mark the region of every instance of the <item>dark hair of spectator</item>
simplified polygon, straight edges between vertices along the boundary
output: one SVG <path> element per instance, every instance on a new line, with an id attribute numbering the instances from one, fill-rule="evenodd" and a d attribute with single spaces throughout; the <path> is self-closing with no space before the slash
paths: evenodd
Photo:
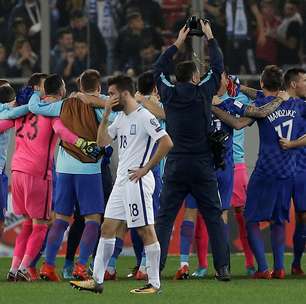
<path id="1" fill-rule="evenodd" d="M 70 20 L 80 19 L 84 17 L 85 15 L 83 11 L 81 10 L 73 10 L 70 15 Z"/>
<path id="2" fill-rule="evenodd" d="M 80 83 L 84 91 L 89 93 L 92 92 L 97 91 L 95 90 L 99 89 L 101 78 L 101 77 L 100 73 L 96 70 L 92 69 L 88 69 L 83 72 L 80 77 Z"/>
<path id="3" fill-rule="evenodd" d="M 115 85 L 119 92 L 128 91 L 133 97 L 135 93 L 135 91 L 134 86 L 132 78 L 124 75 L 117 75 L 119 76 L 112 77 L 108 79 L 108 86 Z"/>
<path id="4" fill-rule="evenodd" d="M 148 71 L 146 72 L 145 72 L 138 77 L 138 81 L 137 86 L 139 92 L 144 95 L 148 95 L 152 94 L 153 91 L 156 84 L 154 80 L 153 73 L 154 72 Z"/>
<path id="5" fill-rule="evenodd" d="M 141 18 L 142 16 L 140 12 L 135 10 L 131 10 L 133 11 L 128 11 L 127 14 L 126 18 L 128 22 L 134 19 L 135 18 Z"/>
<path id="6" fill-rule="evenodd" d="M 269 65 L 264 68 L 264 69 L 261 76 L 261 80 L 263 83 L 263 88 L 270 91 L 276 91 L 281 89 L 282 87 L 282 75 L 283 75 L 282 71 L 278 66 L 274 65 Z"/>
<path id="7" fill-rule="evenodd" d="M 69 34 L 73 35 L 71 34 L 73 34 L 71 30 L 67 27 L 63 28 L 61 28 L 57 31 L 57 35 L 58 39 L 61 39 L 64 35 Z"/>
<path id="8" fill-rule="evenodd" d="M 197 70 L 196 64 L 192 61 L 184 61 L 179 63 L 178 63 L 176 67 L 175 74 L 176 78 L 178 82 L 188 82 L 192 80 L 192 77 L 193 75 Z"/>
<path id="9" fill-rule="evenodd" d="M 0 102 L 3 103 L 7 103 L 12 101 L 16 98 L 16 94 L 14 90 L 11 86 L 7 85 L 3 85 L 1 86 L 0 87 Z"/>
<path id="10" fill-rule="evenodd" d="M 291 4 L 297 6 L 301 5 L 300 4 L 300 1 L 298 0 L 286 0 L 286 3 Z"/>
<path id="11" fill-rule="evenodd" d="M 39 86 L 42 79 L 46 79 L 48 76 L 47 74 L 43 73 L 36 73 L 32 74 L 28 81 L 28 86 L 32 86 L 30 87 L 34 88 L 34 86 Z"/>
<path id="12" fill-rule="evenodd" d="M 296 81 L 298 80 L 299 76 L 299 74 L 306 74 L 306 70 L 302 68 L 292 68 L 287 71 L 284 76 L 284 83 L 285 89 L 286 89 L 290 88 L 291 82 Z"/>
<path id="13" fill-rule="evenodd" d="M 62 77 L 56 74 L 51 74 L 53 75 L 48 76 L 45 81 L 44 84 L 45 94 L 48 95 L 58 95 L 60 92 L 60 90 L 63 85 L 63 81 Z"/>
<path id="14" fill-rule="evenodd" d="M 0 79 L 0 87 L 4 85 L 11 85 L 8 83 L 10 82 L 5 79 Z"/>

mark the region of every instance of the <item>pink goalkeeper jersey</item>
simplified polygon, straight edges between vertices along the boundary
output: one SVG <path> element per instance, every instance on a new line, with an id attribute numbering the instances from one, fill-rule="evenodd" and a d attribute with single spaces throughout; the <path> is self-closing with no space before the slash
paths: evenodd
<path id="1" fill-rule="evenodd" d="M 12 160 L 12 171 L 18 171 L 26 173 L 30 175 L 41 177 L 45 179 L 52 179 L 52 169 L 54 153 L 57 141 L 59 137 L 63 140 L 74 145 L 78 137 L 64 126 L 59 118 L 52 118 L 28 113 L 28 114 L 15 120 L 4 120 L 0 121 L 0 132 L 15 126 L 16 137 L 15 142 L 15 149 Z"/>

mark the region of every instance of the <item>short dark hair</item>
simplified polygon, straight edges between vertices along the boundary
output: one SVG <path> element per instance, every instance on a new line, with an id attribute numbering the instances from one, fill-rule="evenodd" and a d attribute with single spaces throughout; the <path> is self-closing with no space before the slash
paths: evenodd
<path id="1" fill-rule="evenodd" d="M 35 85 L 36 86 L 40 85 L 41 80 L 46 79 L 48 76 L 48 74 L 42 73 L 35 73 L 33 74 L 32 74 L 28 81 L 28 86 L 31 86 L 33 89 Z"/>
<path id="2" fill-rule="evenodd" d="M 81 18 L 85 17 L 85 15 L 83 11 L 79 9 L 74 9 L 76 10 L 72 10 L 70 14 L 70 20 L 80 19 Z"/>
<path id="3" fill-rule="evenodd" d="M 108 79 L 108 86 L 115 85 L 120 92 L 127 90 L 133 97 L 135 93 L 135 91 L 134 84 L 132 78 L 128 76 L 122 75 L 117 75 L 119 76 L 115 76 Z"/>
<path id="4" fill-rule="evenodd" d="M 101 77 L 100 73 L 96 70 L 92 69 L 86 69 L 80 76 L 80 83 L 82 87 L 85 92 L 92 92 L 98 89 L 100 85 L 101 81 Z"/>
<path id="5" fill-rule="evenodd" d="M 263 88 L 264 88 L 270 91 L 276 91 L 281 89 L 282 87 L 283 72 L 282 71 L 278 66 L 274 65 L 267 65 L 264 69 L 261 75 L 261 80 L 263 84 Z"/>
<path id="6" fill-rule="evenodd" d="M 175 75 L 178 82 L 188 82 L 192 80 L 192 78 L 193 74 L 197 71 L 197 67 L 195 63 L 192 61 L 184 61 L 179 63 L 178 63 L 175 70 Z"/>
<path id="7" fill-rule="evenodd" d="M 0 86 L 6 85 L 10 85 L 9 81 L 8 81 L 5 79 L 0 79 Z"/>
<path id="8" fill-rule="evenodd" d="M 153 92 L 154 88 L 156 85 L 152 71 L 149 71 L 145 72 L 138 77 L 138 81 L 137 86 L 139 92 L 144 95 L 149 95 Z"/>
<path id="9" fill-rule="evenodd" d="M 61 28 L 57 31 L 57 35 L 58 39 L 61 39 L 64 35 L 69 34 L 73 35 L 71 34 L 73 34 L 71 30 L 67 27 L 63 27 L 65 28 Z"/>
<path id="10" fill-rule="evenodd" d="M 48 76 L 45 81 L 44 84 L 45 94 L 48 95 L 56 95 L 60 93 L 60 90 L 63 85 L 63 81 L 62 77 L 57 74 L 53 74 L 49 76 Z"/>
<path id="11" fill-rule="evenodd" d="M 12 101 L 16 98 L 16 94 L 13 88 L 9 85 L 3 85 L 1 86 L 0 87 L 0 103 L 7 103 Z"/>
<path id="12" fill-rule="evenodd" d="M 296 81 L 298 80 L 299 74 L 306 74 L 306 70 L 302 68 L 292 68 L 287 71 L 284 76 L 284 83 L 285 89 L 291 88 L 290 87 L 291 82 Z"/>

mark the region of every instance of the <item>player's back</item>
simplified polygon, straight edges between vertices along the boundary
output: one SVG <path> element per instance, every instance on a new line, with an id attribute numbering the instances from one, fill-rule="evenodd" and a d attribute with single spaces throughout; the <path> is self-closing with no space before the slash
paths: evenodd
<path id="1" fill-rule="evenodd" d="M 43 177 L 48 179 L 52 177 L 51 166 L 52 168 L 53 157 L 56 144 L 58 137 L 55 133 L 52 127 L 52 118 L 39 115 L 35 115 L 29 112 L 27 115 L 15 120 L 16 143 L 15 152 L 12 161 L 12 171 L 20 171 L 35 176 Z"/>
<path id="2" fill-rule="evenodd" d="M 291 140 L 298 138 L 304 119 L 306 112 L 306 103 L 299 99 L 290 98 L 290 99 L 284 102 L 272 113 L 265 118 L 257 120 L 259 131 L 260 142 L 259 151 L 259 155 L 255 170 L 258 173 L 279 178 L 287 178 L 292 176 L 295 174 L 296 166 L 296 156 L 297 154 L 295 150 L 283 150 L 279 143 L 279 138 L 284 138 Z M 257 98 L 255 103 L 258 107 L 266 104 L 276 98 L 272 96 Z"/>

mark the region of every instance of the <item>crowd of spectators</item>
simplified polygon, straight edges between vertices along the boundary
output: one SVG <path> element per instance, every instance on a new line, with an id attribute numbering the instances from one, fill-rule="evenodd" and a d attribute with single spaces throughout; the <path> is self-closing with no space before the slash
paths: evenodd
<path id="1" fill-rule="evenodd" d="M 49 0 L 51 21 L 50 71 L 61 74 L 72 89 L 75 85 L 75 81 L 81 71 L 87 68 L 95 68 L 105 75 L 113 74 L 117 71 L 125 72 L 134 77 L 144 71 L 150 69 L 162 50 L 171 43 L 188 16 L 192 15 L 190 0 Z M 306 29 L 306 2 L 301 0 L 203 0 L 205 10 L 204 15 L 210 19 L 220 45 L 224 53 L 226 66 L 232 74 L 257 74 L 268 64 L 277 64 L 283 67 L 305 64 L 306 40 L 302 34 Z M 0 0 L 0 78 L 9 77 L 27 77 L 32 73 L 40 70 L 41 16 L 40 0 Z M 187 47 L 179 53 L 178 60 L 191 58 L 191 47 Z"/>

